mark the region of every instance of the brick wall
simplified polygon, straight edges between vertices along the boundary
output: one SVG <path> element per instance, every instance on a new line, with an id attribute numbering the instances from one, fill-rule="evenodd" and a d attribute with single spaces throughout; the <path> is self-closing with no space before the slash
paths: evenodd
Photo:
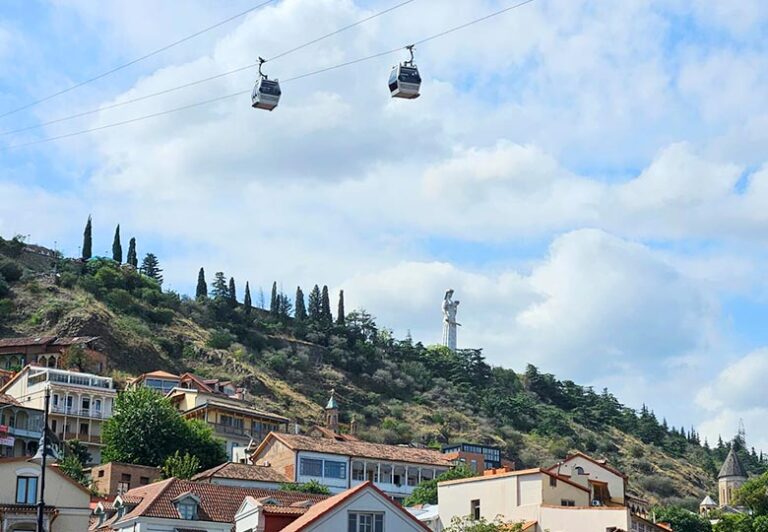
<path id="1" fill-rule="evenodd" d="M 92 467 L 91 472 L 92 487 L 101 495 L 113 497 L 117 495 L 122 483 L 125 489 L 123 491 L 154 482 L 162 476 L 159 468 L 114 462 Z"/>

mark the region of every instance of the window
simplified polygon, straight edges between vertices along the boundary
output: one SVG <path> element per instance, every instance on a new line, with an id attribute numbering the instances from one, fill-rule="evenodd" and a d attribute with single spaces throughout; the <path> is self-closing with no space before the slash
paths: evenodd
<path id="1" fill-rule="evenodd" d="M 124 473 L 122 474 L 121 475 L 121 481 L 126 482 L 130 482 L 131 480 L 131 475 L 129 474 Z"/>
<path id="2" fill-rule="evenodd" d="M 379 513 L 361 513 L 353 512 L 348 514 L 348 532 L 384 532 L 383 514 Z"/>
<path id="3" fill-rule="evenodd" d="M 94 408 L 95 412 L 100 412 L 101 410 L 102 402 L 100 399 L 96 399 L 94 402 Z"/>
<path id="4" fill-rule="evenodd" d="M 59 403 L 59 395 L 57 394 L 53 394 L 52 398 L 54 407 L 58 407 Z"/>
<path id="5" fill-rule="evenodd" d="M 81 423 L 80 426 L 79 434 L 82 435 L 88 435 L 88 424 L 86 423 Z"/>
<path id="6" fill-rule="evenodd" d="M 55 433 L 57 430 L 57 420 L 53 419 L 52 421 L 51 419 L 51 430 Z"/>
<path id="7" fill-rule="evenodd" d="M 117 486 L 117 491 L 118 495 L 122 495 L 127 492 L 130 488 L 129 487 L 129 483 L 127 482 L 119 482 Z"/>
<path id="8" fill-rule="evenodd" d="M 196 516 L 197 504 L 192 500 L 185 500 L 177 503 L 177 508 L 181 519 L 188 520 L 195 520 Z"/>
<path id="9" fill-rule="evenodd" d="M 557 487 L 557 478 L 553 476 L 550 476 L 549 479 L 549 483 L 550 487 Z"/>
<path id="10" fill-rule="evenodd" d="M 571 507 L 575 506 L 575 501 L 566 499 L 562 499 L 561 502 L 561 506 L 566 507 Z"/>
<path id="11" fill-rule="evenodd" d="M 105 471 L 103 469 L 98 471 L 98 478 L 103 478 L 105 473 Z"/>
<path id="12" fill-rule="evenodd" d="M 323 461 L 319 459 L 302 458 L 300 462 L 300 475 L 305 476 L 322 477 L 323 471 Z"/>
<path id="13" fill-rule="evenodd" d="M 324 468 L 324 476 L 328 478 L 342 479 L 346 478 L 346 462 L 330 461 L 326 460 Z"/>
<path id="14" fill-rule="evenodd" d="M 579 466 L 578 466 L 574 468 L 576 475 L 584 475 L 584 471 L 583 467 Z"/>
<path id="15" fill-rule="evenodd" d="M 16 500 L 16 504 L 35 504 L 37 501 L 37 486 L 38 478 L 36 477 L 21 476 L 17 477 Z"/>
<path id="16" fill-rule="evenodd" d="M 480 500 L 476 499 L 471 501 L 470 506 L 470 515 L 471 519 L 475 520 L 479 520 L 481 516 L 480 505 Z"/>
<path id="17" fill-rule="evenodd" d="M 140 485 L 145 485 L 149 484 L 149 478 L 147 477 L 140 477 Z"/>
<path id="18" fill-rule="evenodd" d="M 81 406 L 82 410 L 86 411 L 90 410 L 91 403 L 89 397 L 83 397 L 81 400 Z"/>

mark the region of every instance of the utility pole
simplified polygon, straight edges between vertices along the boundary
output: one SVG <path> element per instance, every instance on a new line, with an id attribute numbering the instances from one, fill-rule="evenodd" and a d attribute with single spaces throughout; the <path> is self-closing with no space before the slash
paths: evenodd
<path id="1" fill-rule="evenodd" d="M 41 465 L 40 488 L 37 509 L 37 532 L 45 532 L 44 524 L 44 515 L 45 507 L 44 496 L 46 469 L 47 454 L 48 448 L 48 420 L 50 400 L 50 388 L 46 386 L 44 403 L 43 426 Z"/>

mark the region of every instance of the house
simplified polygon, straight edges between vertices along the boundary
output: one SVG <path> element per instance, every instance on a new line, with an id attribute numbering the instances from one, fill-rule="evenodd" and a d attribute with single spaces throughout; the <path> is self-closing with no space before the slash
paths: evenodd
<path id="1" fill-rule="evenodd" d="M 36 513 L 39 494 L 41 466 L 23 457 L 0 459 L 0 500 L 0 530 L 12 532 L 21 531 L 36 530 Z M 59 470 L 57 466 L 47 465 L 46 470 L 44 499 L 46 504 L 44 515 L 45 530 L 49 532 L 68 532 L 83 531 L 87 529 L 90 511 L 89 505 L 90 497 L 89 491 Z"/>
<path id="2" fill-rule="evenodd" d="M 427 504 L 412 506 L 405 509 L 432 532 L 441 532 L 443 528 L 439 515 L 439 509 L 438 505 Z"/>
<path id="3" fill-rule="evenodd" d="M 43 410 L 28 407 L 7 394 L 0 394 L 0 457 L 32 457 L 37 450 L 42 433 L 43 419 Z"/>
<path id="4" fill-rule="evenodd" d="M 289 419 L 279 415 L 260 411 L 247 402 L 215 391 L 205 391 L 195 388 L 187 388 L 177 387 L 168 392 L 167 396 L 185 418 L 204 420 L 213 430 L 215 435 L 225 441 L 228 454 L 232 460 L 237 448 L 247 446 L 252 440 L 260 441 L 270 432 L 287 430 Z"/>
<path id="5" fill-rule="evenodd" d="M 443 447 L 442 452 L 456 465 L 463 464 L 475 473 L 480 474 L 486 470 L 497 469 L 504 467 L 511 469 L 515 468 L 514 462 L 502 458 L 500 447 L 465 442 Z"/>
<path id="6" fill-rule="evenodd" d="M 423 532 L 429 530 L 419 521 L 370 482 L 365 482 L 311 506 L 307 511 L 280 530 L 284 532 L 337 532 L 341 531 L 358 532 Z M 260 530 L 258 516 L 258 504 L 251 499 L 246 499 L 237 514 L 235 521 L 235 532 L 246 532 Z"/>
<path id="7" fill-rule="evenodd" d="M 192 481 L 211 483 L 221 485 L 270 489 L 279 489 L 282 484 L 292 482 L 289 478 L 275 468 L 269 466 L 228 462 L 202 472 L 192 477 Z"/>
<path id="8" fill-rule="evenodd" d="M 85 366 L 80 369 L 102 374 L 107 368 L 106 355 L 92 348 L 91 345 L 98 337 L 75 337 L 38 336 L 40 337 L 10 338 L 0 339 L 0 369 L 17 371 L 29 364 L 60 369 L 65 367 L 67 352 L 74 347 L 82 349 L 86 359 Z"/>
<path id="9" fill-rule="evenodd" d="M 350 488 L 370 481 L 395 500 L 402 500 L 409 495 L 421 481 L 432 479 L 451 468 L 451 463 L 442 452 L 429 449 L 371 443 L 359 441 L 342 441 L 326 438 L 315 438 L 302 435 L 270 433 L 255 450 L 251 458 L 253 464 L 266 464 L 282 473 L 293 482 L 303 483 L 314 480 L 328 487 L 332 493 L 339 493 Z"/>
<path id="10" fill-rule="evenodd" d="M 96 521 L 91 527 L 91 531 L 142 532 L 230 532 L 244 500 L 249 497 L 262 504 L 262 518 L 267 527 L 259 530 L 278 531 L 304 513 L 310 506 L 328 497 L 321 495 L 226 486 L 171 478 L 166 480 L 132 489 L 116 498 L 113 503 L 100 502 L 95 511 Z"/>
<path id="11" fill-rule="evenodd" d="M 486 471 L 483 476 L 442 482 L 438 484 L 439 515 L 442 526 L 447 526 L 453 518 L 468 516 L 474 519 L 484 518 L 490 521 L 498 516 L 507 521 L 526 523 L 531 532 L 551 531 L 586 532 L 617 530 L 637 532 L 658 532 L 666 529 L 645 519 L 642 515 L 634 514 L 625 491 L 627 478 L 619 471 L 602 461 L 578 453 L 568 457 L 564 462 L 545 469 L 539 468 L 516 471 L 496 470 Z"/>
<path id="12" fill-rule="evenodd" d="M 25 397 L 25 405 L 38 409 L 44 408 L 44 395 L 46 387 L 50 387 L 51 395 L 49 418 L 49 428 L 61 440 L 78 440 L 84 444 L 91 455 L 91 463 L 99 463 L 102 445 L 101 436 L 103 422 L 111 416 L 116 392 L 111 378 L 86 373 L 27 365 L 0 389 L 0 394 L 4 393 L 17 399 Z"/>
<path id="13" fill-rule="evenodd" d="M 114 462 L 93 466 L 90 470 L 91 488 L 102 496 L 111 498 L 125 493 L 131 489 L 149 484 L 161 479 L 161 469 L 157 467 Z"/>
<path id="14" fill-rule="evenodd" d="M 174 388 L 180 386 L 180 376 L 161 370 L 154 371 L 142 374 L 130 381 L 127 386 L 130 390 L 131 388 L 146 387 L 152 389 L 163 395 L 165 395 Z"/>

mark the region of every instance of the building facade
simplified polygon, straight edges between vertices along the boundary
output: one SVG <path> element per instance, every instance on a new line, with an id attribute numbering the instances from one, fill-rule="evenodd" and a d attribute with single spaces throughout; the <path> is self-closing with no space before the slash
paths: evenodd
<path id="1" fill-rule="evenodd" d="M 0 394 L 0 457 L 32 457 L 37 450 L 42 431 L 43 421 L 43 410 L 27 407 L 7 394 Z"/>
<path id="2" fill-rule="evenodd" d="M 0 389 L 0 393 L 5 393 L 17 399 L 24 398 L 25 404 L 37 409 L 44 409 L 44 396 L 46 388 L 50 388 L 51 394 L 49 417 L 49 429 L 62 441 L 78 440 L 84 444 L 91 456 L 91 463 L 100 463 L 102 444 L 102 423 L 111 416 L 116 392 L 111 378 L 98 376 L 93 374 L 28 365 Z"/>
<path id="3" fill-rule="evenodd" d="M 18 371 L 28 364 L 60 369 L 64 367 L 68 351 L 73 348 L 81 349 L 84 355 L 81 369 L 98 373 L 104 373 L 107 368 L 106 355 L 90 347 L 97 337 L 72 337 L 40 336 L 38 337 L 14 338 L 0 339 L 0 369 Z"/>
<path id="4" fill-rule="evenodd" d="M 747 481 L 748 475 L 733 447 L 732 446 L 719 472 L 718 477 L 719 506 L 722 508 L 734 506 L 734 493 Z"/>
<path id="5" fill-rule="evenodd" d="M 106 464 L 94 466 L 89 471 L 91 483 L 91 488 L 102 496 L 111 498 L 125 493 L 131 489 L 146 485 L 161 479 L 161 468 L 117 462 L 110 462 Z"/>

